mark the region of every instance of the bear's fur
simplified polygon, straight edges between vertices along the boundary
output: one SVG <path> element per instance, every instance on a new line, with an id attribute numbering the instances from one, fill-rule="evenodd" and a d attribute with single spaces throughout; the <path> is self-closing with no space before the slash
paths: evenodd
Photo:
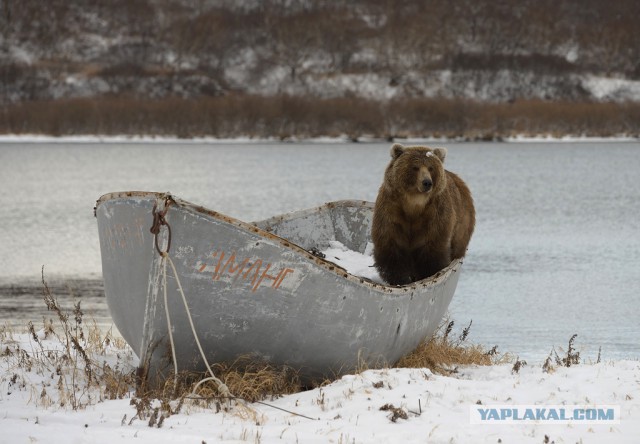
<path id="1" fill-rule="evenodd" d="M 470 191 L 464 182 L 456 175 L 444 169 L 443 163 L 447 152 L 446 148 L 406 147 L 400 144 L 393 144 L 391 151 L 391 160 L 385 172 L 384 179 L 376 200 L 372 226 L 375 265 L 383 279 L 392 285 L 404 285 L 430 276 L 449 265 L 452 260 L 464 256 L 475 226 L 475 210 Z"/>

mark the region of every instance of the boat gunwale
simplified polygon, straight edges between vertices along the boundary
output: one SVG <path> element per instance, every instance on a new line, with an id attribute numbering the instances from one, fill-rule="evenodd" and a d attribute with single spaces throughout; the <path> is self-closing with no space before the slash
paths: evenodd
<path id="1" fill-rule="evenodd" d="M 276 242 L 282 247 L 290 250 L 304 257 L 316 265 L 351 282 L 388 295 L 400 295 L 437 285 L 448 278 L 449 274 L 457 272 L 463 258 L 455 259 L 446 267 L 428 278 L 405 285 L 395 286 L 378 283 L 365 278 L 351 274 L 335 263 L 314 255 L 307 250 L 287 239 L 274 234 L 255 225 L 259 223 L 265 224 L 300 217 L 327 209 L 338 207 L 373 207 L 373 203 L 362 200 L 343 200 L 333 201 L 314 207 L 285 213 L 252 223 L 243 221 L 227 215 L 187 201 L 168 193 L 145 191 L 123 191 L 107 193 L 101 196 L 96 202 L 94 213 L 100 205 L 108 201 L 131 198 L 165 199 L 169 198 L 176 205 L 185 210 L 205 215 L 224 222 L 246 231 Z"/>

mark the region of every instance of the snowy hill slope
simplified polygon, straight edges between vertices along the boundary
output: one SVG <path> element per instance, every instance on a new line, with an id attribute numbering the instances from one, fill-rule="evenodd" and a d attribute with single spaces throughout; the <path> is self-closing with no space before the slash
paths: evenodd
<path id="1" fill-rule="evenodd" d="M 350 96 L 378 100 L 397 98 L 466 98 L 495 102 L 529 99 L 559 100 L 640 101 L 640 41 L 635 34 L 635 25 L 640 19 L 640 3 L 630 0 L 607 2 L 592 0 L 494 2 L 490 0 L 451 2 L 443 0 L 386 2 L 381 0 L 344 2 L 285 0 L 231 2 L 223 0 L 175 0 L 53 1 L 24 0 L 3 2 L 0 14 L 0 104 L 11 104 L 29 100 L 53 100 L 63 98 L 118 96 L 146 99 L 214 96 L 235 93 L 269 96 L 281 94 L 323 98 Z"/>

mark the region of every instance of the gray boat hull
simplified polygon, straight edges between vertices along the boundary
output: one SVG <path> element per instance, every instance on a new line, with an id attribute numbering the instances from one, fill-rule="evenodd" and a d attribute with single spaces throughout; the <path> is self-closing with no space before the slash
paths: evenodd
<path id="1" fill-rule="evenodd" d="M 274 364 L 286 364 L 298 370 L 304 381 L 348 373 L 360 366 L 377 367 L 391 364 L 414 349 L 424 338 L 433 334 L 446 311 L 457 285 L 461 262 L 457 259 L 434 277 L 402 287 L 386 286 L 349 274 L 341 268 L 310 253 L 311 248 L 324 249 L 331 240 L 338 240 L 352 250 L 363 252 L 370 238 L 373 204 L 361 201 L 341 201 L 249 224 L 163 194 L 146 192 L 107 193 L 98 200 L 96 208 L 106 300 L 115 325 L 140 359 L 155 373 L 165 374 L 173 368 L 170 358 L 162 279 L 162 261 L 150 229 L 154 219 L 154 206 L 170 202 L 165 217 L 168 227 L 161 227 L 157 243 L 162 252 L 170 238 L 169 255 L 175 265 L 198 337 L 210 363 L 233 360 L 242 355 L 253 354 Z M 205 371 L 173 272 L 167 272 L 167 304 L 179 370 Z"/>

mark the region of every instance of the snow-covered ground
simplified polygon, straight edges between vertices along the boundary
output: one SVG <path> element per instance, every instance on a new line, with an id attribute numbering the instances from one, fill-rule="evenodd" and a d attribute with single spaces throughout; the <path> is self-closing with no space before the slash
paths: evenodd
<path id="1" fill-rule="evenodd" d="M 37 364 L 26 356 L 40 356 L 39 362 L 51 362 L 42 356 L 60 347 L 60 340 L 51 337 L 47 340 L 40 331 L 40 345 L 27 334 L 2 335 L 0 369 L 0 443 L 105 443 L 122 442 L 155 443 L 247 442 L 334 443 L 466 443 L 470 442 L 505 443 L 636 443 L 640 432 L 640 361 L 622 361 L 561 367 L 545 372 L 539 364 L 524 365 L 515 373 L 512 364 L 483 367 L 459 368 L 449 376 L 438 375 L 422 368 L 369 370 L 357 375 L 348 375 L 323 387 L 254 404 L 232 405 L 218 412 L 214 402 L 210 407 L 199 406 L 187 400 L 180 412 L 150 426 L 150 417 L 137 418 L 132 393 L 128 391 L 122 399 L 108 400 L 101 389 L 84 390 L 81 369 L 75 376 L 77 401 L 87 406 L 74 411 L 69 395 L 73 375 L 63 369 Z M 523 421 L 512 423 L 496 420 L 486 424 L 472 424 L 472 411 L 496 406 L 517 408 L 524 405 L 547 406 L 584 406 L 588 408 L 611 407 L 617 413 L 605 424 L 575 422 L 568 424 Z M 113 366 L 119 361 L 123 369 L 135 365 L 135 358 L 129 350 L 113 344 L 95 352 L 93 359 Z M 59 405 L 64 398 L 65 408 Z"/>
<path id="2" fill-rule="evenodd" d="M 126 390 L 120 399 L 110 399 L 105 378 L 98 376 L 99 384 L 86 384 L 85 359 L 69 350 L 65 360 L 65 335 L 56 336 L 41 330 L 31 335 L 4 333 L 0 336 L 0 423 L 2 442 L 93 443 L 130 442 L 171 443 L 216 442 L 367 443 L 428 442 L 432 443 L 501 442 L 533 443 L 570 442 L 635 443 L 640 435 L 640 361 L 629 360 L 563 367 L 560 363 L 525 363 L 512 358 L 510 364 L 450 368 L 448 375 L 435 374 L 425 368 L 387 368 L 349 375 L 323 387 L 253 404 L 226 404 L 226 409 L 186 402 L 179 412 L 161 419 L 162 412 L 152 421 L 151 410 L 162 405 L 159 400 L 153 400 L 147 414 L 137 415 L 133 389 Z M 116 369 L 116 374 L 127 374 L 135 368 L 138 360 L 122 341 L 94 341 L 85 347 L 96 373 L 104 374 L 104 368 Z M 363 254 L 348 249 L 336 241 L 323 251 L 327 258 L 354 274 L 379 281 L 369 245 Z M 561 421 L 549 414 L 546 422 L 528 420 L 508 421 L 518 410 L 520 418 L 526 418 L 527 407 L 538 412 L 566 412 L 569 419 L 575 410 L 607 413 L 605 418 L 589 421 L 580 419 Z"/>

